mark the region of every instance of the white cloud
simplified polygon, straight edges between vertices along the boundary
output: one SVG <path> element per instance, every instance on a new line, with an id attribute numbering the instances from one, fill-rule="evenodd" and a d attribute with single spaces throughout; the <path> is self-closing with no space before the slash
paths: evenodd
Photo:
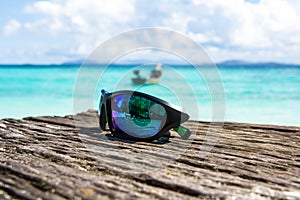
<path id="1" fill-rule="evenodd" d="M 200 12 L 196 21 L 200 21 L 203 17 L 209 21 L 206 24 L 214 24 L 207 35 L 210 39 L 214 34 L 226 41 L 228 45 L 244 48 L 271 48 L 276 46 L 276 44 L 285 43 L 291 39 L 291 35 L 297 38 L 300 34 L 300 30 L 298 25 L 300 22 L 300 14 L 296 11 L 300 9 L 299 4 L 294 3 L 293 1 L 275 0 L 262 0 L 255 4 L 240 0 L 230 0 L 224 1 L 212 0 L 210 1 L 194 1 L 195 5 L 200 9 L 202 7 L 207 9 L 204 17 Z M 202 30 L 204 33 L 207 26 L 202 23 L 204 26 Z M 217 26 L 222 27 L 220 30 Z"/>
<path id="2" fill-rule="evenodd" d="M 188 26 L 189 22 L 193 21 L 196 19 L 192 16 L 188 16 L 184 13 L 181 13 L 173 12 L 169 17 L 163 20 L 163 24 L 165 24 L 165 25 L 173 28 L 173 29 L 177 31 L 184 32 L 188 29 Z"/>
<path id="3" fill-rule="evenodd" d="M 132 0 L 127 1 L 111 0 L 89 0 L 85 1 L 79 0 L 54 0 L 52 1 L 39 1 L 27 6 L 25 9 L 26 13 L 39 16 L 40 17 L 36 20 L 29 21 L 25 23 L 25 28 L 32 32 L 42 34 L 49 34 L 58 37 L 62 35 L 68 35 L 68 40 L 74 40 L 74 46 L 70 47 L 71 54 L 86 55 L 107 38 L 127 28 L 134 16 L 135 7 Z"/>
<path id="4" fill-rule="evenodd" d="M 287 41 L 291 39 L 287 36 L 290 34 L 294 35 L 299 35 L 300 31 L 297 25 L 300 22 L 299 19 L 300 16 L 297 16 L 295 7 L 286 1 L 278 0 L 263 0 L 258 4 L 254 4 L 246 3 L 242 6 L 236 12 L 236 16 L 241 18 L 238 29 L 232 31 L 231 37 L 233 44 L 248 48 L 270 48 L 277 47 L 278 44 L 286 43 Z"/>
<path id="5" fill-rule="evenodd" d="M 191 38 L 193 40 L 199 43 L 203 43 L 214 42 L 218 43 L 222 42 L 222 39 L 216 36 L 209 35 L 200 33 L 188 32 L 187 36 Z"/>
<path id="6" fill-rule="evenodd" d="M 21 25 L 17 20 L 13 19 L 9 21 L 3 28 L 3 33 L 5 36 L 9 36 L 17 32 L 21 27 Z"/>
<path id="7" fill-rule="evenodd" d="M 93 33 L 103 31 L 107 31 L 111 32 L 112 28 L 115 28 L 122 23 L 127 23 L 133 16 L 134 11 L 134 7 L 131 0 L 130 1 L 106 0 L 89 0 L 85 1 L 79 0 L 58 0 L 54 1 L 39 1 L 34 3 L 30 5 L 25 8 L 25 12 L 31 14 L 40 14 L 42 18 L 47 24 L 40 24 L 36 22 L 38 21 L 27 22 L 28 27 L 35 27 L 34 31 L 38 31 L 38 29 L 43 32 L 47 26 L 51 32 L 58 33 L 72 32 L 77 33 Z"/>
<path id="8" fill-rule="evenodd" d="M 119 33 L 135 28 L 156 26 L 169 28 L 181 32 L 205 47 L 215 60 L 238 58 L 250 60 L 288 60 L 300 62 L 299 52 L 300 48 L 300 1 L 296 0 L 228 0 L 224 1 L 216 0 L 196 0 L 184 1 L 164 0 L 160 1 L 136 0 L 123 1 L 119 0 L 51 0 L 47 1 L 37 1 L 28 5 L 23 9 L 30 18 L 22 20 L 22 25 L 16 20 L 9 21 L 2 31 L 6 35 L 13 34 L 23 25 L 26 30 L 34 34 L 44 35 L 45 38 L 54 37 L 72 41 L 70 46 L 64 48 L 69 50 L 70 54 L 86 55 L 105 40 Z"/>
<path id="9" fill-rule="evenodd" d="M 55 15 L 59 15 L 64 12 L 62 5 L 59 5 L 59 3 L 54 1 L 38 1 L 34 3 L 33 4 L 26 7 L 25 7 L 24 11 L 27 13 L 38 13 L 36 12 L 43 14 L 49 14 L 54 16 Z"/>

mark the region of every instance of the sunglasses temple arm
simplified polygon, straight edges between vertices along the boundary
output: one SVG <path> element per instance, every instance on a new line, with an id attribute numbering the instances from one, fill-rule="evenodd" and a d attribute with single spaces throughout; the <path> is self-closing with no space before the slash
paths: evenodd
<path id="1" fill-rule="evenodd" d="M 172 129 L 174 130 L 180 135 L 182 139 L 186 140 L 190 137 L 191 133 L 191 131 L 189 129 L 182 126 L 178 126 L 178 127 Z"/>

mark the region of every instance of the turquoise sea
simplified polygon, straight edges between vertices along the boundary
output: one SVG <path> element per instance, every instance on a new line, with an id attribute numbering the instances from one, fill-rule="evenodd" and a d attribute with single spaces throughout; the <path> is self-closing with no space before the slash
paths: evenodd
<path id="1" fill-rule="evenodd" d="M 300 126 L 300 66 L 293 65 L 257 64 L 255 65 L 222 65 L 218 66 L 219 73 L 224 87 L 225 101 L 225 121 L 247 122 L 252 123 L 287 125 Z M 0 118 L 22 118 L 28 116 L 51 115 L 57 115 L 61 116 L 69 114 L 73 114 L 73 95 L 74 85 L 80 72 L 80 65 L 2 65 L 0 68 Z M 197 119 L 202 120 L 210 121 L 211 117 L 211 95 L 207 88 L 205 77 L 201 80 L 195 71 L 191 66 L 170 66 L 163 71 L 162 86 L 154 85 L 148 85 L 139 89 L 157 96 L 168 101 L 175 103 L 181 102 L 186 111 L 193 112 L 194 108 L 188 108 L 188 105 L 194 105 L 190 102 L 193 94 L 189 92 L 183 93 L 186 89 L 175 79 L 168 75 L 173 70 L 185 80 L 191 88 L 197 88 L 196 99 L 199 107 Z M 94 104 L 94 108 L 97 108 L 100 88 L 105 88 L 110 91 L 117 89 L 138 89 L 131 84 L 132 68 L 129 66 L 116 65 L 109 68 L 101 78 L 95 91 Z M 96 74 L 100 69 L 91 66 L 89 74 Z M 88 73 L 86 79 L 82 87 L 88 87 L 89 83 Z M 151 69 L 142 71 L 141 75 L 146 77 Z M 178 91 L 180 93 L 179 97 L 175 95 Z M 168 85 L 172 87 L 172 90 L 168 89 Z M 88 98 L 83 95 L 81 98 Z"/>

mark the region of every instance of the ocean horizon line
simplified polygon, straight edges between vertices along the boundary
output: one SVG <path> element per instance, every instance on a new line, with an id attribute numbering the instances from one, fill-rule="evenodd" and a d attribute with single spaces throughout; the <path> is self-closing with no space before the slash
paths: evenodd
<path id="1" fill-rule="evenodd" d="M 215 63 L 211 63 L 214 65 L 222 67 L 227 67 L 225 66 L 232 67 L 236 66 L 251 67 L 264 67 L 268 66 L 268 67 L 272 66 L 274 67 L 279 66 L 277 67 L 285 66 L 296 67 L 300 67 L 300 62 L 299 64 L 295 63 L 273 62 L 252 62 L 236 60 L 228 60 L 226 61 L 219 62 Z M 67 62 L 63 63 L 44 63 L 40 64 L 36 63 L 0 63 L 0 67 L 62 67 L 60 66 L 69 67 L 79 67 L 85 62 L 73 62 L 75 63 L 70 62 Z M 114 64 L 108 63 L 86 63 L 83 65 L 87 66 L 91 65 L 104 66 L 132 66 L 149 65 L 153 64 L 154 66 L 154 63 L 145 63 L 147 64 L 140 62 L 134 62 L 132 63 L 112 63 Z M 163 63 L 164 65 L 177 66 L 192 66 L 192 64 L 174 63 L 169 63 L 165 62 L 167 63 Z M 197 65 L 205 67 L 207 64 L 197 64 Z"/>

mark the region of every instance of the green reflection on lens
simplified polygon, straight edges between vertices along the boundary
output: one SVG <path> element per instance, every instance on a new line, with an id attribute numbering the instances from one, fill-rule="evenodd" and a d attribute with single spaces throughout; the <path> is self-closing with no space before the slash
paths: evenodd
<path id="1" fill-rule="evenodd" d="M 112 118 L 113 125 L 116 130 L 121 130 L 126 133 L 133 136 L 142 138 L 151 137 L 158 133 L 161 128 L 165 123 L 167 117 L 165 108 L 161 105 L 144 97 L 139 96 L 134 94 L 130 95 L 126 94 L 121 94 L 113 98 L 112 109 Z"/>
<path id="2" fill-rule="evenodd" d="M 134 123 L 140 126 L 146 126 L 150 124 L 152 119 L 153 120 L 162 120 L 165 114 L 165 109 L 160 105 L 152 101 L 140 96 L 132 95 L 129 101 L 129 113 Z"/>

